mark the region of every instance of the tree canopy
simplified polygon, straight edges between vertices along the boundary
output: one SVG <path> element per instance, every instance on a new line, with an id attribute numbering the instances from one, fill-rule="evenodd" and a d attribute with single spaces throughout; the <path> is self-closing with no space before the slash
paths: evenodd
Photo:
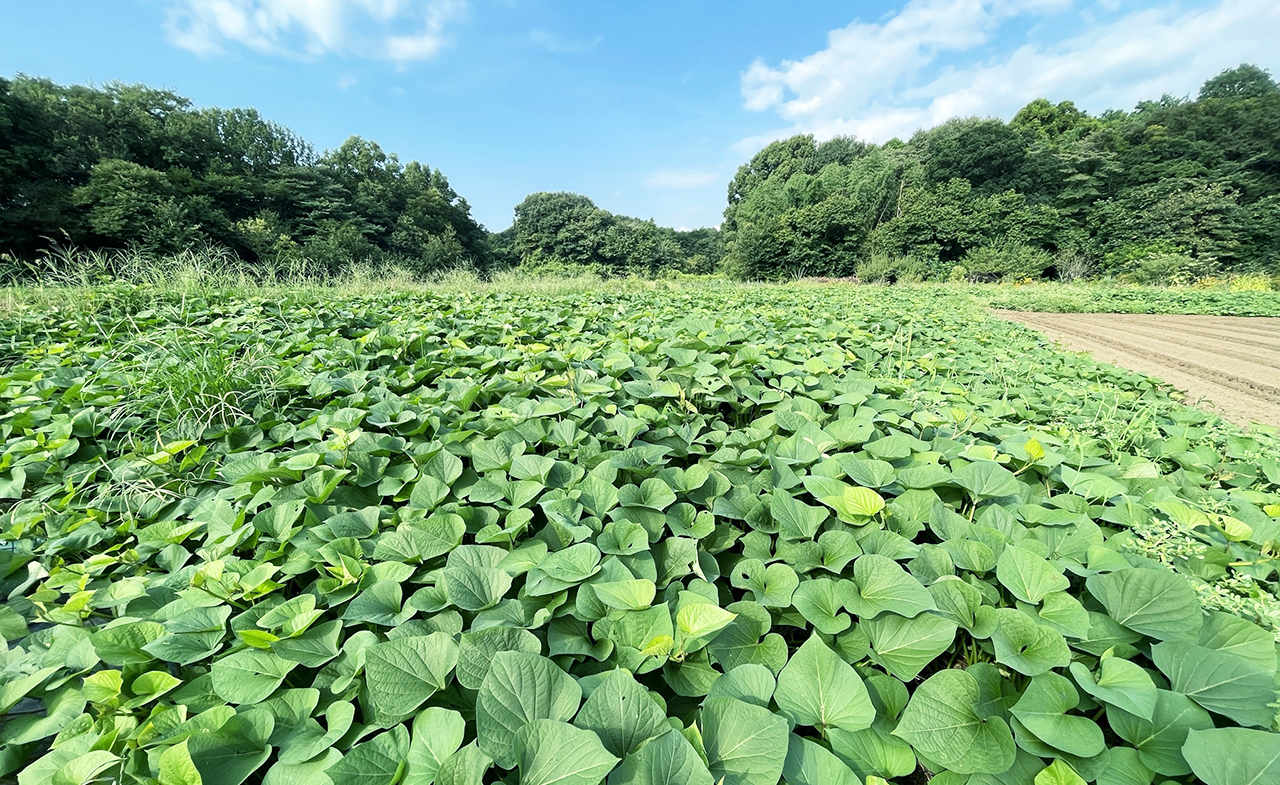
<path id="1" fill-rule="evenodd" d="M 492 261 L 487 232 L 471 217 L 469 204 L 452 189 L 442 172 L 415 161 L 405 163 L 373 142 L 353 136 L 335 150 L 319 153 L 294 133 L 248 109 L 201 109 L 174 92 L 118 83 L 99 88 L 57 85 L 48 80 L 21 76 L 0 80 L 0 251 L 27 257 L 52 244 L 70 244 L 91 249 L 133 247 L 167 253 L 203 243 L 228 247 L 249 261 L 276 264 L 302 259 L 330 268 L 361 261 L 394 261 L 417 272 L 468 263 L 481 268 Z"/>
<path id="2" fill-rule="evenodd" d="M 690 273 L 710 273 L 716 268 L 722 255 L 719 233 L 715 228 L 680 231 L 658 226 L 652 221 L 616 215 L 598 207 L 586 196 L 565 192 L 549 193 L 530 194 L 516 207 L 513 227 L 502 239 L 501 245 L 511 263 L 517 263 L 528 269 L 558 272 L 574 268 L 584 268 L 603 275 L 656 275 L 668 270 Z"/>
<path id="3" fill-rule="evenodd" d="M 771 143 L 740 167 L 730 183 L 722 227 L 681 231 L 604 210 L 586 196 L 565 192 L 531 194 L 515 207 L 513 226 L 493 235 L 471 218 L 470 207 L 438 169 L 399 157 L 358 136 L 323 153 L 254 110 L 198 108 L 181 95 L 140 85 L 64 86 L 25 76 L 0 80 L 0 252 L 22 259 L 59 244 L 94 249 L 134 248 L 166 254 L 202 245 L 218 245 L 267 268 L 301 261 L 331 271 L 353 263 L 396 264 L 418 275 L 461 267 L 480 270 L 517 265 L 531 272 L 591 271 L 603 275 L 722 272 L 744 279 L 782 280 L 802 276 L 856 276 L 865 280 L 1121 276 L 1147 282 L 1189 280 L 1212 275 L 1280 271 L 1280 87 L 1267 71 L 1247 63 L 1209 78 L 1194 99 L 1170 96 L 1094 116 L 1069 101 L 1033 100 L 1007 122 L 992 118 L 957 118 L 886 144 L 799 135 Z"/>
<path id="4" fill-rule="evenodd" d="M 959 118 L 917 133 L 909 140 L 872 145 L 841 137 L 819 143 L 808 135 L 772 142 L 739 169 L 729 187 L 723 227 L 727 270 L 738 277 L 776 280 L 805 275 L 858 276 L 865 278 L 935 277 L 1072 276 L 1090 272 L 1152 278 L 1280 270 L 1280 88 L 1265 70 L 1244 64 L 1209 79 L 1195 100 L 1163 99 L 1139 104 L 1133 112 L 1111 111 L 1094 118 L 1070 101 L 1033 100 L 1008 123 L 992 118 Z"/>

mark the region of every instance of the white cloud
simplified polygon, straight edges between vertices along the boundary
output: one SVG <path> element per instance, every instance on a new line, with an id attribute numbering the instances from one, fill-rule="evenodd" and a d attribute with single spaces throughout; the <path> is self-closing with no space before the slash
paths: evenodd
<path id="1" fill-rule="evenodd" d="M 344 75 L 337 80 L 336 86 L 340 91 L 345 91 L 358 84 L 358 78 L 352 75 Z"/>
<path id="2" fill-rule="evenodd" d="M 654 172 L 643 180 L 644 185 L 651 188 L 666 189 L 690 189 L 699 188 L 710 185 L 725 178 L 717 172 L 711 171 L 676 169 L 671 169 Z"/>
<path id="3" fill-rule="evenodd" d="M 1071 7 L 1071 0 L 912 0 L 898 13 L 878 23 L 858 22 L 829 34 L 827 48 L 799 60 L 782 62 L 777 68 L 757 60 L 741 76 L 744 107 L 758 111 L 772 110 L 791 125 L 771 137 L 743 140 L 738 147 L 759 149 L 760 141 L 805 131 L 824 138 L 842 133 L 876 141 L 905 136 L 958 115 L 1010 116 L 1034 98 L 1069 99 L 1090 110 L 1131 107 L 1140 100 L 1193 93 L 1207 77 L 1245 61 L 1273 67 L 1280 63 L 1280 7 L 1272 0 L 1221 0 L 1209 6 L 1187 11 L 1170 4 L 1141 9 L 1104 0 L 1078 10 L 1086 28 L 1072 37 L 1042 45 L 1028 42 L 1012 48 L 998 37 L 1000 27 L 1016 19 L 1023 22 Z"/>
<path id="4" fill-rule="evenodd" d="M 298 58 L 317 57 L 331 53 L 403 63 L 431 58 L 446 44 L 446 28 L 466 15 L 466 0 L 174 0 L 167 11 L 166 36 L 172 44 L 207 57 L 225 52 L 229 45 L 239 45 L 257 52 Z"/>

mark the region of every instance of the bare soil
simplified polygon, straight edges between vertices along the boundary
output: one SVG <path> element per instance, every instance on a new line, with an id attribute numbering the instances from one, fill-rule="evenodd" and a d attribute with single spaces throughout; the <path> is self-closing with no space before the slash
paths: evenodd
<path id="1" fill-rule="evenodd" d="M 1033 327 L 1072 350 L 1090 352 L 1095 359 L 1147 373 L 1187 393 L 1187 402 L 1218 413 L 1239 424 L 1258 423 L 1280 426 L 1280 318 L 1173 315 L 1081 314 L 1032 313 L 1000 310 L 998 316 Z"/>

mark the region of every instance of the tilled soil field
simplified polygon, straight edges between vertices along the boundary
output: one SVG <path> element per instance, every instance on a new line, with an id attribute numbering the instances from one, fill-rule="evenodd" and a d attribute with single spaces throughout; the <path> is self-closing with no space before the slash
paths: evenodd
<path id="1" fill-rule="evenodd" d="M 1234 317 L 1183 315 L 1071 314 L 996 311 L 999 316 L 1031 326 L 1073 350 L 1090 352 L 1096 359 L 1151 374 L 1188 393 L 1188 403 L 1196 403 L 1240 424 L 1255 422 L 1280 426 L 1280 318 Z"/>

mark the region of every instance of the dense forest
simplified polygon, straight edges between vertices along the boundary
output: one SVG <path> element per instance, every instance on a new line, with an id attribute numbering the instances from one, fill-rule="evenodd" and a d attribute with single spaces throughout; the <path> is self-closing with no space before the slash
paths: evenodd
<path id="1" fill-rule="evenodd" d="M 1207 80 L 1195 101 L 1169 97 L 1139 104 L 1133 112 L 1109 111 L 1095 118 L 1069 102 L 1032 101 L 1008 123 L 995 119 L 955 119 L 902 141 L 873 145 L 842 137 L 819 143 L 804 135 L 773 143 L 740 168 L 730 186 L 723 231 L 727 249 L 725 268 L 736 277 L 778 279 L 804 275 L 851 276 L 867 279 L 1121 276 L 1143 282 L 1174 282 L 1212 275 L 1257 271 L 1280 273 L 1280 89 L 1267 72 L 1247 64 Z"/>
<path id="2" fill-rule="evenodd" d="M 517 265 L 535 272 L 593 271 L 604 276 L 723 272 L 735 278 L 777 280 L 806 276 L 856 277 L 867 280 L 1119 277 L 1153 284 L 1251 272 L 1280 273 L 1280 88 L 1266 71 L 1246 64 L 1207 80 L 1194 100 L 1169 97 L 1093 117 L 1069 102 L 1032 101 L 1010 121 L 966 117 L 879 146 L 843 136 L 821 142 L 803 135 L 772 143 L 739 169 L 731 184 L 721 229 L 678 231 L 603 210 L 585 196 L 569 193 L 534 193 L 517 206 L 511 228 L 492 234 L 472 218 L 469 206 L 438 169 L 387 152 L 358 136 L 324 153 L 251 109 L 199 109 L 176 93 L 141 86 L 67 87 L 27 76 L 0 80 L 0 250 L 11 260 L 28 260 L 53 247 L 128 249 L 164 254 L 212 244 L 270 270 L 301 259 L 326 272 L 354 264 L 396 265 L 417 276 L 462 267 L 480 272 Z"/>
<path id="3" fill-rule="evenodd" d="M 584 269 L 603 275 L 656 275 L 665 271 L 705 274 L 715 272 L 723 256 L 720 231 L 710 228 L 682 231 L 657 226 L 654 222 L 615 215 L 598 207 L 587 197 L 571 193 L 533 193 L 516 206 L 513 227 L 493 236 L 496 255 L 501 263 L 526 267 L 532 271 L 556 273 Z"/>
<path id="4" fill-rule="evenodd" d="M 666 267 L 710 273 L 720 260 L 719 234 L 714 228 L 682 233 L 601 210 L 583 196 L 535 193 L 520 205 L 513 229 L 493 236 L 472 218 L 469 207 L 440 171 L 415 161 L 406 164 L 371 141 L 353 136 L 336 149 L 320 153 L 292 132 L 249 109 L 199 109 L 176 93 L 141 86 L 63 87 L 46 80 L 20 76 L 12 80 L 0 79 L 0 252 L 25 261 L 50 248 L 131 249 L 162 254 L 211 245 L 229 249 L 248 262 L 277 270 L 303 259 L 323 273 L 352 264 L 395 265 L 419 275 L 462 267 L 479 271 L 524 262 L 548 270 L 587 266 L 602 274 L 653 274 Z"/>
<path id="5" fill-rule="evenodd" d="M 230 248 L 247 260 L 266 263 L 301 257 L 329 267 L 393 255 L 416 272 L 487 258 L 488 233 L 471 218 L 469 207 L 439 171 L 413 161 L 405 165 L 374 143 L 356 137 L 321 155 L 295 134 L 249 110 L 197 109 L 175 93 L 140 86 L 62 87 L 43 79 L 0 80 L 0 249 L 22 259 L 54 243 L 90 249 L 134 247 L 164 254 L 207 243 Z"/>

